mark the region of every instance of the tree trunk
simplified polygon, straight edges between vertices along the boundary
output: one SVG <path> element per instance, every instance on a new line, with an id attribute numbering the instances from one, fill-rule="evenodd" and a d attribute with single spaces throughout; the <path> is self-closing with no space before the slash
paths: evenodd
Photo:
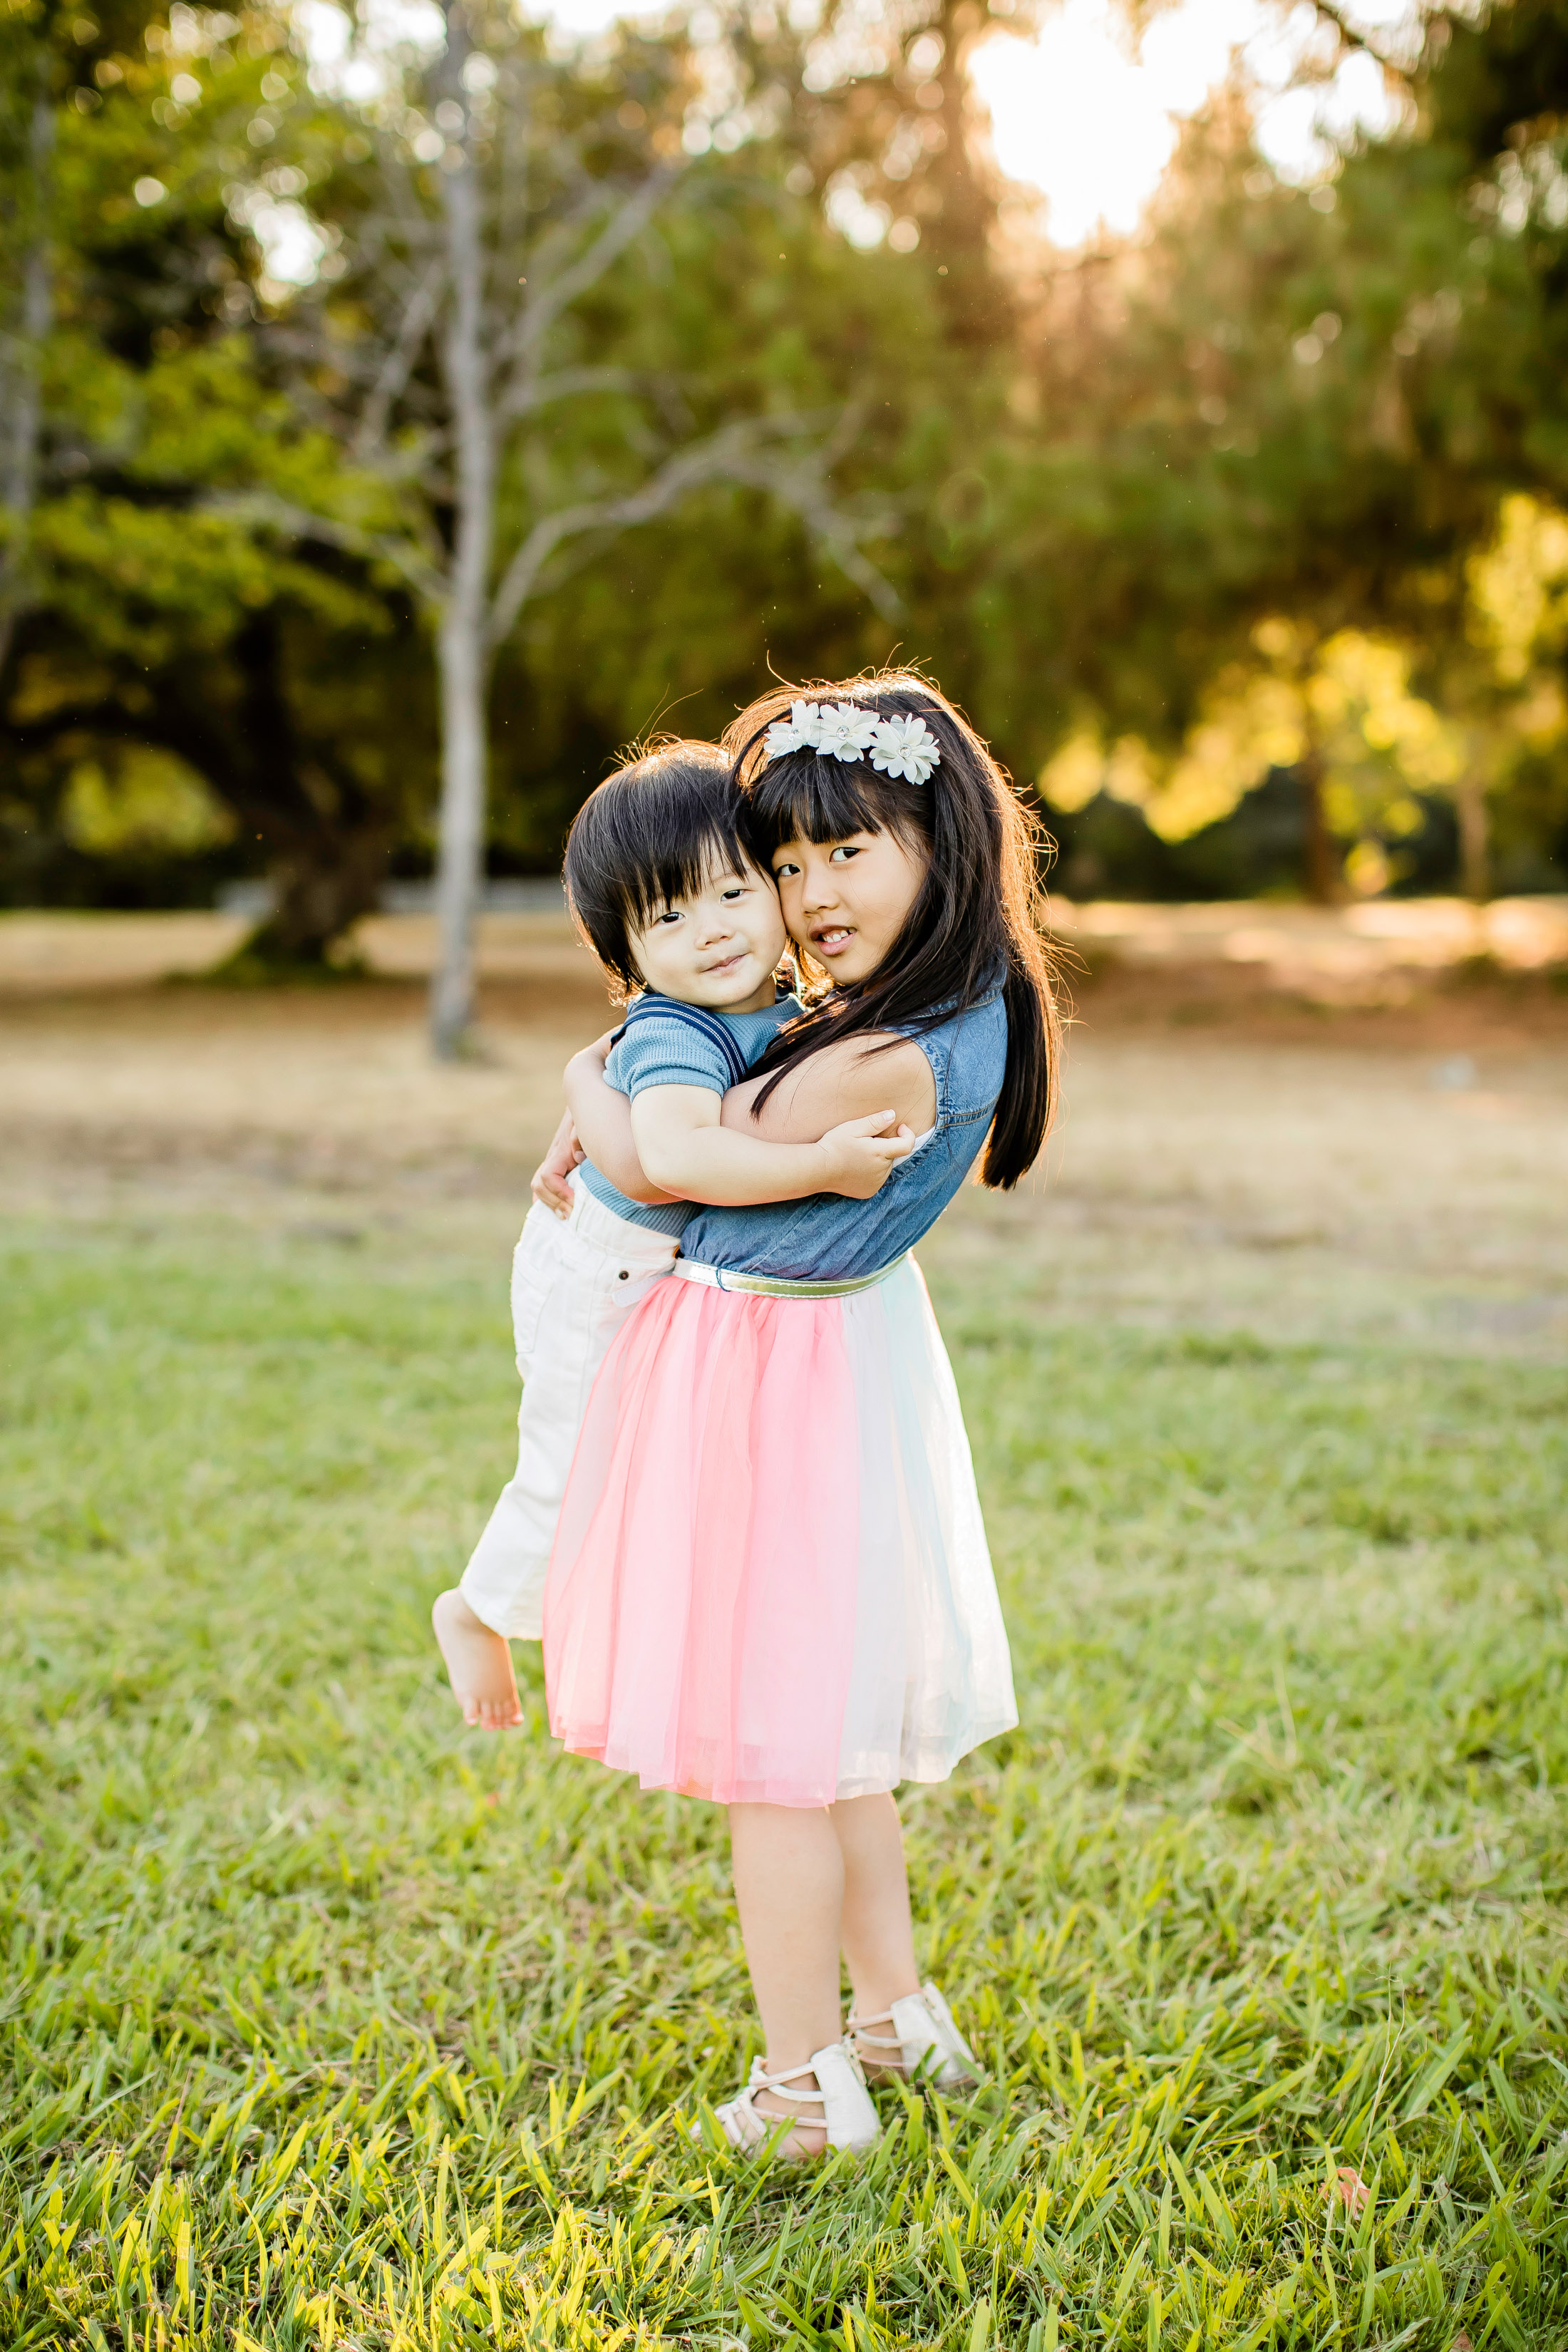
<path id="1" fill-rule="evenodd" d="M 431 987 L 432 1045 L 438 1059 L 460 1058 L 472 1027 L 474 1013 L 474 929 L 482 883 L 487 790 L 486 668 L 480 638 L 483 619 L 462 608 L 455 587 L 441 625 L 439 647 L 442 733 L 442 784 L 436 898 L 437 955 Z"/>
<path id="2" fill-rule="evenodd" d="M 353 924 L 376 907 L 386 869 L 389 842 L 384 830 L 348 833 L 338 829 L 275 857 L 269 877 L 277 899 L 273 909 L 220 971 L 331 975 L 331 949 Z"/>
<path id="3" fill-rule="evenodd" d="M 3 498 L 11 528 L 0 555 L 0 673 L 4 670 L 26 595 L 24 582 L 28 527 L 37 497 L 42 415 L 41 351 L 52 326 L 53 291 L 48 245 L 49 198 L 56 120 L 48 86 L 48 49 L 41 46 L 28 140 L 29 189 L 33 218 L 23 267 L 20 350 L 11 401 L 11 426 Z"/>
<path id="4" fill-rule="evenodd" d="M 1491 895 L 1489 856 L 1489 814 L 1485 786 L 1478 777 L 1467 774 L 1459 783 L 1456 794 L 1459 838 L 1461 890 L 1466 898 L 1478 904 L 1487 903 Z"/>
<path id="5" fill-rule="evenodd" d="M 485 261 L 479 183 L 465 123 L 457 167 L 442 171 L 449 288 L 447 316 L 441 344 L 442 366 L 455 427 L 456 494 L 453 551 L 439 640 L 442 738 L 442 782 L 437 893 L 438 943 L 430 1003 L 433 1049 L 440 1060 L 461 1055 L 474 1018 L 474 926 L 482 879 L 488 776 L 489 596 L 495 520 L 495 433 L 489 366 L 483 329 Z M 470 46 L 460 0 L 448 0 L 447 51 L 440 78 L 443 96 L 466 107 L 462 71 Z"/>
<path id="6" fill-rule="evenodd" d="M 1342 894 L 1342 863 L 1339 851 L 1328 826 L 1324 804 L 1324 776 L 1321 752 L 1310 745 L 1299 766 L 1304 824 L 1303 857 L 1303 882 L 1308 898 L 1317 905 L 1336 905 Z"/>

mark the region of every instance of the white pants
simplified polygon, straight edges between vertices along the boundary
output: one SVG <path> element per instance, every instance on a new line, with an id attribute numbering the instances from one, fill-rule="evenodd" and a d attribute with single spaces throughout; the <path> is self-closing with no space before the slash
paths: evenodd
<path id="1" fill-rule="evenodd" d="M 622 1218 L 595 1199 L 574 1175 L 574 1208 L 565 1221 L 538 1203 L 531 1208 L 513 1257 L 511 1300 L 518 1370 L 525 1384 L 519 1417 L 519 1461 L 464 1571 L 459 1590 L 474 1613 L 495 1632 L 511 1638 L 541 1639 L 544 1588 L 559 1510 L 592 1385 L 616 1332 L 656 1281 L 667 1275 L 678 1254 L 678 1240 Z"/>

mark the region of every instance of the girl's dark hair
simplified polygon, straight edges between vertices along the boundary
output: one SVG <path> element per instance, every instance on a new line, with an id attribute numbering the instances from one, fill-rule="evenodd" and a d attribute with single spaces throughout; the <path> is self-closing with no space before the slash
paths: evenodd
<path id="1" fill-rule="evenodd" d="M 877 971 L 823 997 L 807 1017 L 780 1034 L 755 1067 L 773 1076 L 758 1098 L 758 1108 L 785 1069 L 841 1039 L 894 1028 L 918 1035 L 981 999 L 1002 979 L 1008 1024 L 1005 1077 L 982 1169 L 982 1181 L 994 1189 L 1013 1187 L 1036 1160 L 1058 1108 L 1060 1025 L 1039 918 L 1043 833 L 979 737 L 949 701 L 915 671 L 899 670 L 809 688 L 784 688 L 752 703 L 722 738 L 745 798 L 742 833 L 758 865 L 769 871 L 773 852 L 794 837 L 825 844 L 861 831 L 887 831 L 929 859 L 925 877 L 901 933 Z M 767 760 L 765 730 L 802 698 L 814 702 L 847 701 L 884 716 L 919 715 L 937 740 L 942 760 L 923 786 L 884 774 L 865 757 L 850 763 L 806 750 Z"/>
<path id="2" fill-rule="evenodd" d="M 602 782 L 584 803 L 573 824 L 565 847 L 564 877 L 568 904 L 577 926 L 622 995 L 646 985 L 631 950 L 629 932 L 646 925 L 658 907 L 699 891 L 714 868 L 739 873 L 748 859 L 738 827 L 742 798 L 726 754 L 711 743 L 672 739 L 654 746 Z"/>

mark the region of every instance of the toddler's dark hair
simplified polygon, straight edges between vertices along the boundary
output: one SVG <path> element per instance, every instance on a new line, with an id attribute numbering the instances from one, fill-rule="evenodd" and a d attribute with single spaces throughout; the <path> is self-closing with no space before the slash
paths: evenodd
<path id="1" fill-rule="evenodd" d="M 727 730 L 723 740 L 746 797 L 742 835 L 764 872 L 780 845 L 798 836 L 820 845 L 862 831 L 888 831 L 929 860 L 925 879 L 900 936 L 875 972 L 835 990 L 771 1045 L 755 1069 L 773 1075 L 842 1038 L 893 1029 L 918 1035 L 1003 985 L 1008 1032 L 1005 1074 L 981 1172 L 988 1187 L 1011 1188 L 1034 1163 L 1052 1122 L 1058 1102 L 1060 1024 L 1039 915 L 1043 833 L 982 740 L 952 704 L 916 669 L 898 669 L 805 688 L 784 687 L 756 699 Z M 941 762 L 920 786 L 876 770 L 867 757 L 851 762 L 805 749 L 769 761 L 763 741 L 768 727 L 802 698 L 815 704 L 849 700 L 867 712 L 922 719 L 940 747 Z M 771 1086 L 752 1104 L 759 1111 Z"/>
<path id="2" fill-rule="evenodd" d="M 714 869 L 740 873 L 748 861 L 738 829 L 742 796 L 726 753 L 709 742 L 672 739 L 657 744 L 601 783 L 580 809 L 567 839 L 563 871 L 568 904 L 579 929 L 622 995 L 646 985 L 631 950 L 629 932 L 645 926 L 658 907 L 697 892 Z"/>

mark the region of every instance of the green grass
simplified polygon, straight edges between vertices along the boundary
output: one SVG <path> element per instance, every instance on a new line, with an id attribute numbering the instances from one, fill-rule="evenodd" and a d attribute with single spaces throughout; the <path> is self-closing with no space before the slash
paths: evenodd
<path id="1" fill-rule="evenodd" d="M 719 1815 L 553 1755 L 531 1664 L 527 1732 L 498 1742 L 462 1733 L 440 1684 L 425 1619 L 504 1474 L 510 1396 L 500 1273 L 407 1247 L 398 1264 L 208 1232 L 150 1240 L 109 1231 L 18 1241 L 5 1264 L 4 2054 L 0 2061 L 0 2344 L 108 2347 L 730 2345 L 1168 2347 L 1568 2343 L 1568 1964 L 1565 1844 L 1564 1372 L 1547 1366 L 1035 1324 L 944 1301 L 1013 1631 L 1023 1727 L 906 1808 L 924 1956 L 972 2029 L 989 2073 L 971 2104 L 879 2094 L 889 2130 L 871 2159 L 800 2172 L 690 2151 L 674 2123 L 734 2086 L 752 2037 Z M 1368 2198 L 1329 2193 L 1348 2166 Z"/>

